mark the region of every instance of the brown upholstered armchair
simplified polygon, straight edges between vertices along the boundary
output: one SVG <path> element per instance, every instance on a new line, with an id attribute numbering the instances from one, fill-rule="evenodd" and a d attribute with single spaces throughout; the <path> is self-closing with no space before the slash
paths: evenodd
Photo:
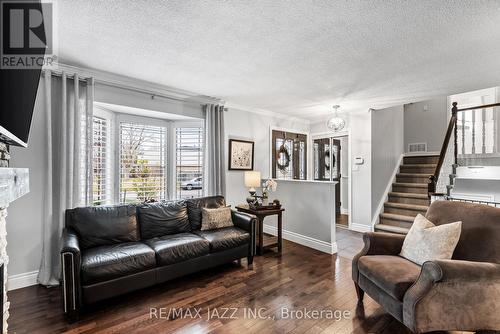
<path id="1" fill-rule="evenodd" d="M 352 264 L 352 275 L 360 303 L 365 292 L 385 308 L 388 312 L 414 332 L 418 333 L 441 330 L 461 330 L 465 331 L 500 330 L 500 208 L 495 208 L 484 205 L 446 201 L 436 201 L 429 207 L 426 217 L 436 225 L 462 221 L 462 230 L 460 238 L 451 260 L 441 260 L 429 261 L 420 266 L 399 256 L 404 239 L 403 235 L 383 233 L 365 233 L 363 237 L 365 245 L 361 252 L 354 257 Z"/>

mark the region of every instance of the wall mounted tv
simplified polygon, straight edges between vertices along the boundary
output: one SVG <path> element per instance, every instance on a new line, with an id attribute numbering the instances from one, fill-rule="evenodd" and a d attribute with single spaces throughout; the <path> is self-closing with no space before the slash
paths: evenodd
<path id="1" fill-rule="evenodd" d="M 1 84 L 0 123 L 0 141 L 13 145 L 27 147 L 34 106 L 38 88 L 41 71 L 40 69 L 5 69 L 0 70 Z"/>

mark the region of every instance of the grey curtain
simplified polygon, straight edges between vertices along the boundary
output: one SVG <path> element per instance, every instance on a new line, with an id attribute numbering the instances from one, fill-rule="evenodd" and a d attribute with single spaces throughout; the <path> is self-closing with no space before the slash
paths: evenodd
<path id="1" fill-rule="evenodd" d="M 92 128 L 94 83 L 93 79 L 81 80 L 77 74 L 69 77 L 64 73 L 60 76 L 56 76 L 50 71 L 45 71 L 41 86 L 44 91 L 44 108 L 34 112 L 42 112 L 45 116 L 47 155 L 45 162 L 47 173 L 44 180 L 44 202 L 42 259 L 38 276 L 38 283 L 45 285 L 57 285 L 60 274 L 60 263 L 59 258 L 60 240 L 64 223 L 64 213 L 67 208 L 71 208 L 88 205 L 91 198 L 92 186 L 92 172 L 90 163 L 92 156 Z"/>
<path id="2" fill-rule="evenodd" d="M 203 180 L 204 184 L 204 195 L 207 196 L 220 195 L 225 196 L 225 190 L 226 186 L 225 177 L 225 163 L 224 124 L 224 109 L 223 105 L 208 104 L 204 106 L 205 120 L 205 138 L 204 161 L 204 176 Z"/>

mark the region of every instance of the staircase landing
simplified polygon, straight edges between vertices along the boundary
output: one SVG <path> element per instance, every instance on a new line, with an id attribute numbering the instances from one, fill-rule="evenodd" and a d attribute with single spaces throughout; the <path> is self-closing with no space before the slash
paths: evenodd
<path id="1" fill-rule="evenodd" d="M 439 159 L 439 155 L 420 155 L 416 156 L 404 156 L 399 172 L 396 176 L 396 182 L 393 183 L 392 190 L 388 195 L 388 199 L 385 203 L 383 212 L 379 217 L 379 222 L 375 227 L 375 231 L 403 234 L 407 234 L 417 214 L 425 214 L 430 204 L 430 200 L 427 193 L 429 176 L 433 174 Z"/>

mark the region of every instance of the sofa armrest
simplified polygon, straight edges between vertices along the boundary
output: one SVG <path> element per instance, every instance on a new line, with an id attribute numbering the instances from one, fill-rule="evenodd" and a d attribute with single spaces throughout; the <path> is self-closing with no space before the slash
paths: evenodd
<path id="1" fill-rule="evenodd" d="M 368 232 L 363 234 L 364 248 L 352 259 L 352 277 L 355 283 L 357 283 L 359 274 L 358 267 L 358 261 L 361 256 L 370 255 L 398 255 L 401 251 L 405 236 L 403 235 L 389 233 L 377 232 Z"/>
<path id="2" fill-rule="evenodd" d="M 249 256 L 254 256 L 256 249 L 256 220 L 255 216 L 248 214 L 232 210 L 232 218 L 233 224 L 237 227 L 242 229 L 248 232 L 251 236 L 250 245 Z"/>
<path id="3" fill-rule="evenodd" d="M 81 290 L 80 281 L 81 259 L 81 251 L 79 245 L 79 241 L 77 233 L 72 228 L 64 228 L 61 240 L 61 249 L 60 253 L 62 276 L 62 280 L 63 306 L 65 315 L 71 320 L 76 320 L 78 316 L 78 312 L 81 305 Z"/>
<path id="4" fill-rule="evenodd" d="M 415 332 L 423 332 L 439 330 L 464 330 L 468 331 L 489 330 L 500 330 L 500 320 L 498 316 L 498 300 L 500 300 L 500 264 L 492 263 L 454 260 L 435 260 L 424 262 L 421 272 L 417 280 L 405 294 L 403 304 L 403 318 L 405 325 Z"/>

